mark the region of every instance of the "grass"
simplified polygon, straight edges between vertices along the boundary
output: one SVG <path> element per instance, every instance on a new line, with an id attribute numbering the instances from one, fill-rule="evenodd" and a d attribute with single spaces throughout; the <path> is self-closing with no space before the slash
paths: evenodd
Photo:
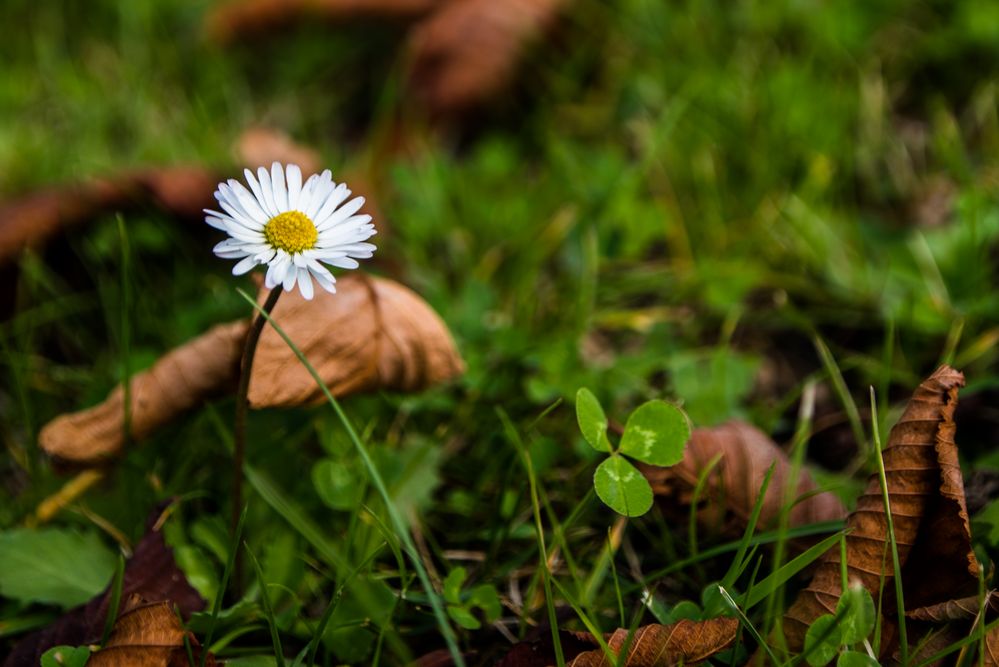
<path id="1" fill-rule="evenodd" d="M 417 395 L 372 394 L 343 401 L 362 450 L 334 412 L 321 408 L 254 412 L 248 416 L 246 547 L 259 558 L 261 584 L 211 615 L 224 657 L 273 654 L 272 627 L 290 657 L 308 648 L 319 662 L 403 664 L 445 644 L 434 590 L 453 567 L 467 567 L 470 585 L 492 584 L 505 600 L 504 615 L 495 626 L 454 632 L 454 651 L 477 651 L 473 664 L 491 664 L 508 644 L 553 621 L 574 629 L 614 630 L 644 607 L 696 601 L 736 563 L 742 574 L 724 588 L 763 634 L 776 624 L 799 582 L 776 576 L 794 562 L 785 545 L 804 530 L 768 525 L 751 541 L 652 514 L 624 525 L 612 547 L 607 536 L 616 519 L 590 492 L 595 458 L 576 430 L 571 398 L 586 385 L 613 418 L 656 396 L 680 401 L 699 427 L 746 418 L 809 459 L 805 465 L 849 503 L 875 460 L 864 460 L 865 387 L 877 387 L 880 401 L 875 444 L 914 385 L 942 359 L 954 359 L 970 379 L 958 415 L 958 441 L 967 471 L 999 471 L 994 447 L 999 315 L 995 254 L 999 229 L 999 47 L 995 11 L 985 0 L 927 3 L 668 2 L 576 0 L 553 39 L 535 48 L 515 90 L 457 133 L 415 136 L 412 151 L 386 157 L 376 149 L 404 98 L 399 26 L 303 26 L 225 49 L 210 44 L 200 28 L 207 0 L 55 6 L 13 0 L 0 10 L 4 25 L 17 25 L 0 48 L 0 196 L 13 197 L 28 190 L 152 164 L 198 163 L 233 170 L 232 143 L 250 123 L 273 125 L 317 149 L 335 174 L 370 170 L 377 187 L 381 232 L 374 271 L 401 280 L 425 297 L 450 326 L 469 370 L 458 382 Z M 5 317 L 0 324 L 0 406 L 5 455 L 0 455 L 0 531 L 20 525 L 65 484 L 36 450 L 36 433 L 51 417 L 89 405 L 173 346 L 251 311 L 235 288 L 252 289 L 209 252 L 217 238 L 206 225 L 190 228 L 150 210 L 108 215 L 20 258 L 5 280 Z M 227 534 L 232 400 L 223 398 L 161 430 L 51 520 L 56 526 L 100 533 L 108 550 L 135 544 L 150 509 L 167 496 L 184 497 L 165 529 L 188 574 L 205 594 L 223 591 L 234 545 Z M 57 614 L 54 607 L 0 597 L 0 643 Z M 754 607 L 744 602 L 751 558 L 763 555 L 769 598 Z M 977 547 L 994 559 L 999 548 L 987 508 L 975 520 Z M 384 480 L 319 490 L 321 465 L 347 479 Z M 798 427 L 802 392 L 815 382 L 814 413 Z M 950 197 L 952 213 L 942 219 L 932 204 Z"/>

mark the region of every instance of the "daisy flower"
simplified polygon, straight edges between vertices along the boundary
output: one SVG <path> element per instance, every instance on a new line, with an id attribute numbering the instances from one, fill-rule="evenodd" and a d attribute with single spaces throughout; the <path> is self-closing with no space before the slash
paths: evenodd
<path id="1" fill-rule="evenodd" d="M 349 269 L 358 268 L 357 259 L 371 258 L 376 246 L 365 241 L 376 233 L 369 214 L 357 214 L 365 200 L 363 196 L 347 200 L 351 193 L 345 184 L 336 184 L 329 169 L 311 176 L 303 183 L 301 169 L 295 164 L 282 165 L 275 161 L 269 171 L 260 166 L 255 177 L 249 169 L 243 170 L 248 188 L 234 178 L 219 184 L 215 196 L 223 212 L 205 209 L 207 224 L 226 232 L 230 237 L 215 246 L 214 253 L 221 258 L 239 260 L 233 268 L 233 275 L 241 275 L 260 265 L 267 265 L 265 284 L 269 289 L 281 285 L 285 291 L 292 291 L 297 284 L 304 299 L 313 299 L 313 280 L 329 292 L 335 292 L 335 278 L 325 265 Z"/>

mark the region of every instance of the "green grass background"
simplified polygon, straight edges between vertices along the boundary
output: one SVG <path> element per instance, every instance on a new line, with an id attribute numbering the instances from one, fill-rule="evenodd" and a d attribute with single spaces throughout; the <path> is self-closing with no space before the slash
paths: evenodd
<path id="1" fill-rule="evenodd" d="M 573 518 L 564 538 L 570 554 L 562 584 L 584 589 L 615 516 L 588 495 L 594 460 L 575 429 L 571 400 L 579 386 L 589 386 L 618 421 L 645 398 L 680 400 L 698 427 L 742 416 L 784 439 L 791 435 L 801 383 L 811 375 L 822 381 L 819 407 L 849 433 L 812 340 L 825 339 L 860 406 L 875 385 L 886 416 L 939 361 L 951 361 L 969 376 L 957 435 L 968 471 L 996 469 L 998 294 L 995 288 L 999 218 L 999 6 L 985 0 L 901 2 L 576 0 L 552 38 L 532 48 L 514 91 L 458 130 L 421 138 L 419 151 L 379 160 L 380 269 L 416 289 L 446 320 L 469 367 L 462 380 L 415 397 L 384 394 L 349 399 L 344 407 L 368 438 L 398 503 L 407 506 L 440 575 L 462 563 L 473 581 L 499 588 L 537 559 L 527 475 L 497 413 L 506 412 L 528 443 L 550 520 Z M 232 142 L 252 123 L 277 127 L 318 150 L 335 175 L 373 160 L 372 139 L 410 106 L 402 80 L 402 28 L 373 24 L 333 27 L 311 23 L 222 49 L 205 38 L 201 21 L 212 5 L 202 1 L 41 3 L 13 0 L 0 8 L 0 195 L 10 199 L 31 189 L 148 165 L 194 163 L 233 169 Z M 3 324 L 2 435 L 10 455 L 0 459 L 0 526 L 14 527 L 62 483 L 36 451 L 35 434 L 49 418 L 97 402 L 122 378 L 215 323 L 249 315 L 225 263 L 212 257 L 213 236 L 150 211 L 127 216 L 124 240 L 112 214 L 19 261 L 15 313 Z M 147 512 L 163 497 L 186 497 L 170 537 L 207 591 L 217 584 L 223 561 L 232 401 L 218 401 L 175 423 L 126 457 L 103 484 L 57 522 L 93 530 L 94 514 L 135 540 Z M 320 408 L 252 414 L 249 460 L 310 518 L 350 565 L 360 566 L 384 538 L 373 515 L 384 514 L 373 491 L 313 483 L 320 464 L 351 480 L 364 476 L 333 414 Z M 283 631 L 296 642 L 344 574 L 257 495 L 252 496 L 246 536 L 263 563 Z M 397 601 L 401 577 L 389 548 L 362 567 L 363 591 L 344 596 L 345 607 L 370 597 L 383 615 L 363 624 L 345 611 L 339 631 L 366 638 L 344 660 L 365 663 L 376 648 L 393 664 L 441 645 L 417 585 Z M 651 515 L 628 528 L 646 572 L 685 552 L 686 533 Z M 710 568 L 682 572 L 661 593 L 666 604 L 697 596 L 713 575 Z M 604 585 L 588 604 L 605 631 L 621 624 L 613 586 Z M 234 643 L 250 653 L 270 644 L 256 606 L 232 626 L 257 629 Z M 817 462 L 842 463 L 842 437 L 814 441 L 810 454 Z M 0 601 L 0 619 L 20 619 L 40 608 Z M 857 482 L 842 474 L 819 475 L 848 499 Z M 467 646 L 503 645 L 487 630 L 462 636 Z M 924 213 L 935 195 L 953 203 L 947 216 Z M 986 519 L 980 548 L 991 552 L 999 538 Z M 484 560 L 463 563 L 447 550 L 476 551 Z M 123 274 L 135 304 L 122 315 Z M 629 617 L 639 603 L 633 590 L 623 601 Z M 527 630 L 523 617 L 509 627 L 515 637 Z M 537 420 L 558 399 L 570 401 Z"/>

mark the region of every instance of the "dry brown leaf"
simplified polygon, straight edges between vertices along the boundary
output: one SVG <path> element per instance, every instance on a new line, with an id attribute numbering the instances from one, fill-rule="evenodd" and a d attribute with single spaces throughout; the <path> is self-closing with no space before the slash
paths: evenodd
<path id="1" fill-rule="evenodd" d="M 994 626 L 986 633 L 985 644 L 985 649 L 983 663 L 985 667 L 999 667 L 999 626 Z"/>
<path id="2" fill-rule="evenodd" d="M 949 600 L 939 603 L 914 609 L 907 612 L 906 617 L 915 620 L 942 623 L 959 620 L 970 620 L 978 616 L 981 610 L 981 601 L 978 595 L 974 595 L 958 599 Z M 999 611 L 999 594 L 995 591 L 990 591 L 985 602 L 987 611 Z"/>
<path id="3" fill-rule="evenodd" d="M 668 625 L 651 624 L 637 629 L 628 648 L 627 657 L 623 663 L 612 662 L 601 649 L 582 652 L 568 663 L 568 667 L 610 667 L 615 664 L 622 664 L 626 667 L 664 667 L 676 665 L 692 665 L 703 661 L 727 648 L 734 642 L 739 624 L 738 620 L 733 618 L 718 618 L 705 621 L 684 620 Z M 628 639 L 629 631 L 625 629 L 617 629 L 607 644 L 618 654 Z"/>
<path id="4" fill-rule="evenodd" d="M 262 166 L 269 168 L 274 161 L 297 164 L 306 176 L 320 172 L 322 168 L 321 158 L 316 150 L 296 143 L 286 134 L 278 130 L 261 127 L 252 127 L 241 134 L 236 143 L 235 152 L 239 162 L 252 170 Z"/>
<path id="5" fill-rule="evenodd" d="M 560 10 L 567 4 L 568 0 L 454 0 L 413 27 L 409 36 L 410 84 L 432 115 L 445 116 L 460 114 L 481 105 L 504 91 L 513 80 L 526 47 L 544 35 L 554 24 Z"/>
<path id="6" fill-rule="evenodd" d="M 88 667 L 181 667 L 189 665 L 185 637 L 196 658 L 200 655 L 200 648 L 193 635 L 185 630 L 168 602 L 145 603 L 137 596 L 133 596 L 127 603 L 123 612 L 116 621 L 106 646 L 92 655 L 87 663 Z M 214 658 L 210 653 L 206 657 L 205 665 L 216 665 Z"/>
<path id="7" fill-rule="evenodd" d="M 273 313 L 274 318 L 305 355 L 335 396 L 380 388 L 411 392 L 457 377 L 464 367 L 447 327 L 437 314 L 414 292 L 394 281 L 354 273 L 338 281 L 335 296 L 319 289 L 312 301 L 305 300 L 298 291 L 282 294 Z M 249 398 L 251 406 L 256 408 L 299 405 L 322 401 L 323 395 L 308 371 L 272 327 L 267 327 L 261 336 L 251 376 Z M 267 296 L 266 289 L 259 297 L 262 302 Z"/>
<path id="8" fill-rule="evenodd" d="M 394 281 L 354 274 L 339 280 L 335 296 L 321 290 L 308 302 L 296 291 L 283 294 L 272 316 L 302 349 L 336 396 L 377 389 L 413 392 L 452 378 L 463 372 L 463 363 L 444 322 L 418 295 Z M 131 437 L 140 441 L 182 413 L 234 388 L 249 321 L 239 321 L 219 326 L 163 356 L 150 370 L 134 375 L 131 384 Z M 124 444 L 124 391 L 118 386 L 101 405 L 55 418 L 42 429 L 38 441 L 46 453 L 62 462 L 78 465 L 96 465 L 120 454 Z M 249 397 L 254 408 L 298 405 L 320 401 L 323 395 L 309 374 L 273 328 L 267 326 L 260 340 L 251 378 Z"/>
<path id="9" fill-rule="evenodd" d="M 445 0 L 250 0 L 224 3 L 215 8 L 206 19 L 206 31 L 215 40 L 224 43 L 265 33 L 269 33 L 303 21 L 321 19 L 332 22 L 347 22 L 357 20 L 390 20 L 403 21 L 415 19 L 443 4 Z"/>
<path id="10" fill-rule="evenodd" d="M 970 545 L 970 528 L 964 502 L 963 486 L 954 439 L 955 427 L 953 417 L 959 388 L 964 384 L 963 374 L 943 365 L 917 389 L 897 424 L 893 428 L 883 455 L 903 579 L 912 583 L 905 587 L 907 604 L 915 608 L 970 594 L 976 589 L 978 565 Z M 847 562 L 850 579 L 859 580 L 876 598 L 883 573 L 885 590 L 891 591 L 892 564 L 887 549 L 887 530 L 878 475 L 872 475 L 855 511 L 847 518 Z M 800 650 L 808 627 L 820 614 L 833 613 L 841 592 L 839 549 L 833 548 L 822 557 L 810 585 L 802 591 L 785 616 L 785 633 L 789 649 Z"/>
<path id="11" fill-rule="evenodd" d="M 122 173 L 111 178 L 41 190 L 0 206 L 0 263 L 6 262 L 28 247 L 36 247 L 63 229 L 84 223 L 101 214 L 151 204 L 178 216 L 191 219 L 202 217 L 201 209 L 213 204 L 212 194 L 218 182 L 214 174 L 199 167 L 179 166 Z"/>
<path id="12" fill-rule="evenodd" d="M 681 462 L 669 468 L 641 466 L 656 495 L 672 504 L 690 505 L 693 491 L 705 470 L 717 457 L 718 461 L 708 476 L 706 489 L 702 493 L 703 509 L 699 510 L 698 517 L 702 526 L 738 533 L 742 531 L 755 504 L 764 478 L 771 464 L 776 464 L 761 510 L 759 525 L 765 528 L 776 521 L 786 500 L 786 490 L 790 481 L 791 465 L 785 453 L 766 435 L 746 422 L 732 421 L 717 427 L 694 429 Z M 801 499 L 790 511 L 790 523 L 795 526 L 840 519 L 847 513 L 837 497 L 827 492 L 815 493 L 816 487 L 807 471 L 802 470 L 798 479 L 796 498 Z"/>
<path id="13" fill-rule="evenodd" d="M 131 436 L 136 440 L 141 440 L 180 414 L 199 405 L 205 400 L 235 387 L 242 350 L 248 327 L 247 321 L 238 321 L 217 326 L 201 336 L 173 350 L 156 362 L 149 370 L 136 374 L 131 380 Z M 121 386 L 113 390 L 105 401 L 89 409 L 60 416 L 48 423 L 39 434 L 39 445 L 51 456 L 68 463 L 86 465 L 99 463 L 119 454 L 124 446 L 124 392 Z"/>

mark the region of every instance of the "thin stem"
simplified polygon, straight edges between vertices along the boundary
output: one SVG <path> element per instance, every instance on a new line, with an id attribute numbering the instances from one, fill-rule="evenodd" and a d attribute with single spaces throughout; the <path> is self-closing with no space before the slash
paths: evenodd
<path id="1" fill-rule="evenodd" d="M 262 308 L 262 312 L 255 317 L 247 336 L 242 357 L 239 384 L 237 392 L 233 433 L 234 445 L 233 478 L 231 525 L 234 535 L 243 510 L 242 487 L 246 444 L 245 439 L 248 404 L 248 392 L 253 362 L 258 342 L 268 318 L 283 291 L 280 286 L 276 286 L 269 294 Z M 238 595 L 241 587 L 242 579 L 242 563 L 241 550 L 237 549 L 234 575 L 234 585 Z"/>

